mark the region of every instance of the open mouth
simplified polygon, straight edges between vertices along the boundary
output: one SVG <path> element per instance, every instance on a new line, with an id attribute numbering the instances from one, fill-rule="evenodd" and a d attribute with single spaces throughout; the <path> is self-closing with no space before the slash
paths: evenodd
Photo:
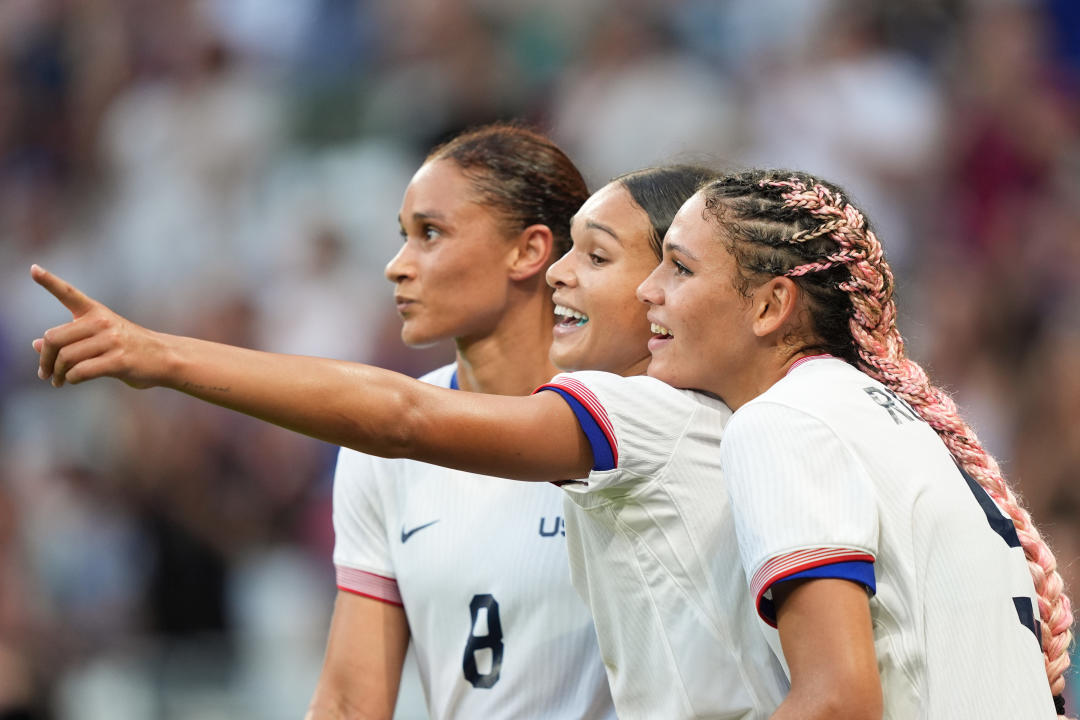
<path id="1" fill-rule="evenodd" d="M 556 305 L 554 312 L 556 319 L 556 327 L 580 327 L 588 323 L 589 319 L 587 315 L 568 307 L 560 305 Z"/>
<path id="2" fill-rule="evenodd" d="M 650 323 L 651 331 L 656 338 L 663 339 L 669 339 L 673 336 L 670 331 L 664 327 L 655 323 Z"/>

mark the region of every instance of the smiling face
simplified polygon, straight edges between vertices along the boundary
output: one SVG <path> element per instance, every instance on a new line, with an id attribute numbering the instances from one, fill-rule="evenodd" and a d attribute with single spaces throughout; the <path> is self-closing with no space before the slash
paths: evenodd
<path id="1" fill-rule="evenodd" d="M 399 214 L 403 246 L 386 267 L 385 275 L 395 286 L 395 304 L 403 322 L 401 337 L 407 345 L 421 346 L 449 338 L 482 337 L 493 331 L 507 305 L 511 285 L 506 271 L 513 249 L 497 216 L 490 208 L 478 202 L 469 181 L 453 161 L 443 159 L 427 163 L 418 170 L 407 187 Z"/>
<path id="2" fill-rule="evenodd" d="M 651 306 L 647 315 L 655 331 L 648 345 L 652 356 L 648 374 L 676 387 L 709 391 L 726 400 L 737 395 L 734 390 L 746 366 L 753 363 L 757 346 L 752 328 L 752 304 L 735 288 L 739 278 L 735 259 L 718 236 L 720 231 L 715 222 L 703 218 L 705 203 L 703 193 L 697 193 L 680 209 L 666 235 L 661 262 L 638 289 L 638 297 Z"/>
<path id="3" fill-rule="evenodd" d="M 547 283 L 555 289 L 556 319 L 550 356 L 553 363 L 562 370 L 601 370 L 627 375 L 643 373 L 649 361 L 647 345 L 651 333 L 645 315 L 646 308 L 635 298 L 635 289 L 656 265 L 657 261 L 649 242 L 653 227 L 646 212 L 634 202 L 630 194 L 621 183 L 613 181 L 591 196 L 574 217 L 571 227 L 573 248 L 548 269 Z"/>

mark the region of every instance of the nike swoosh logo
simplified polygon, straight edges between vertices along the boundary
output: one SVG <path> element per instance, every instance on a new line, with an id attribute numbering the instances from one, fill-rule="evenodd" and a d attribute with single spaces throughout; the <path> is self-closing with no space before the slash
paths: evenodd
<path id="1" fill-rule="evenodd" d="M 403 525 L 401 535 L 401 542 L 404 543 L 417 532 L 435 524 L 440 521 L 437 519 L 413 528 L 407 532 Z"/>

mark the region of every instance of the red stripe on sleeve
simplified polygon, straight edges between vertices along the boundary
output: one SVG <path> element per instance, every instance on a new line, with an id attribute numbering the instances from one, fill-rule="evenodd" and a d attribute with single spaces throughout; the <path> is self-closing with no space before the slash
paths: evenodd
<path id="1" fill-rule="evenodd" d="M 353 568 L 338 565 L 335 566 L 337 587 L 341 590 L 400 606 L 403 605 L 396 579 L 382 576 Z"/>
<path id="2" fill-rule="evenodd" d="M 557 387 L 569 393 L 583 405 L 599 426 L 609 445 L 615 466 L 618 467 L 618 450 L 613 425 L 603 405 L 592 391 L 585 385 L 576 379 L 568 377 L 559 377 L 556 381 L 543 385 L 536 389 L 534 393 L 546 388 Z"/>
<path id="3" fill-rule="evenodd" d="M 760 606 L 762 597 L 772 585 L 786 577 L 809 569 L 842 562 L 861 561 L 873 563 L 875 560 L 874 556 L 864 551 L 847 548 L 818 548 L 799 550 L 771 558 L 756 572 L 751 582 L 751 592 L 755 600 L 755 606 L 761 619 L 775 628 L 775 623 L 760 613 Z"/>

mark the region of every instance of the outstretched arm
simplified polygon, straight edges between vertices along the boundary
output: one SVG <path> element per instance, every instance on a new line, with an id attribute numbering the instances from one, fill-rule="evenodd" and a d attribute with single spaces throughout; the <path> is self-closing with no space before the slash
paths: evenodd
<path id="1" fill-rule="evenodd" d="M 58 387 L 103 377 L 115 377 L 136 388 L 159 387 L 169 388 L 328 442 L 385 457 L 404 457 L 483 474 L 526 480 L 554 480 L 585 477 L 593 464 L 592 451 L 569 406 L 553 392 L 515 398 L 442 389 L 387 370 L 361 364 L 310 357 L 274 354 L 152 331 L 132 323 L 53 274 L 35 265 L 31 270 L 32 277 L 71 311 L 72 321 L 50 329 L 32 344 L 39 353 L 39 376 Z"/>

